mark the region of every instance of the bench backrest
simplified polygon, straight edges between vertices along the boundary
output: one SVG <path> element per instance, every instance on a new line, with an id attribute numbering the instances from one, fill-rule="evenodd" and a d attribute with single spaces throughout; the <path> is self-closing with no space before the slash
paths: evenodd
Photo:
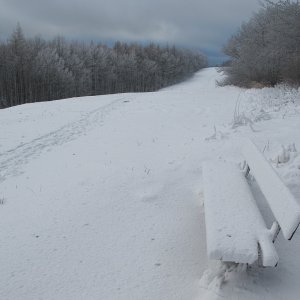
<path id="1" fill-rule="evenodd" d="M 243 149 L 243 154 L 250 169 L 250 171 L 255 178 L 271 209 L 273 214 L 280 226 L 285 239 L 290 240 L 300 224 L 300 206 L 298 202 L 294 197 L 270 164 L 256 146 L 248 139 Z"/>

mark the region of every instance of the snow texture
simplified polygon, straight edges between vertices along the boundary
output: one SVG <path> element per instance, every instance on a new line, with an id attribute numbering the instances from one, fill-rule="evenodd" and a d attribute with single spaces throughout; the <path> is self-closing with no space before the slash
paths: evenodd
<path id="1" fill-rule="evenodd" d="M 205 205 L 205 212 L 207 243 L 207 249 L 209 257 L 213 259 L 232 262 L 253 264 L 258 258 L 258 244 L 262 252 L 262 262 L 264 266 L 275 266 L 279 260 L 272 239 L 272 234 L 267 228 L 253 197 L 250 189 L 243 173 L 233 164 L 221 162 L 206 162 L 203 166 L 204 189 Z"/>
<path id="2" fill-rule="evenodd" d="M 234 87 L 216 87 L 215 81 L 223 78 L 213 67 L 199 72 L 187 82 L 152 93 L 121 94 L 78 98 L 30 104 L 0 110 L 0 210 L 1 214 L 0 273 L 0 299 L 26 300 L 39 299 L 103 299 L 107 300 L 150 299 L 177 300 L 202 299 L 281 299 L 298 300 L 300 293 L 300 233 L 298 229 L 291 241 L 287 243 L 280 232 L 275 244 L 280 260 L 276 268 L 259 268 L 254 265 L 247 268 L 242 264 L 226 263 L 207 259 L 202 167 L 203 162 L 211 160 L 226 160 L 235 164 L 243 160 L 242 148 L 244 137 L 251 138 L 268 159 L 275 160 L 282 151 L 281 145 L 295 144 L 297 150 L 300 146 L 300 91 L 289 92 L 281 87 L 250 91 Z M 300 200 L 300 155 L 291 153 L 290 160 L 280 163 L 275 170 L 294 195 L 296 200 Z M 255 181 L 251 181 L 250 188 L 269 229 L 275 219 Z M 253 120 L 253 130 L 248 126 L 231 126 L 238 96 L 243 94 L 240 111 Z M 261 103 L 268 118 L 262 118 Z M 279 104 L 282 97 L 286 104 Z M 252 108 L 244 112 L 243 107 Z"/>
<path id="3" fill-rule="evenodd" d="M 300 206 L 299 204 L 290 191 L 284 184 L 280 178 L 254 144 L 249 140 L 244 144 L 243 153 L 247 163 L 250 167 L 251 172 L 258 183 L 273 213 L 281 228 L 284 237 L 288 240 L 290 239 L 299 225 L 300 221 Z"/>

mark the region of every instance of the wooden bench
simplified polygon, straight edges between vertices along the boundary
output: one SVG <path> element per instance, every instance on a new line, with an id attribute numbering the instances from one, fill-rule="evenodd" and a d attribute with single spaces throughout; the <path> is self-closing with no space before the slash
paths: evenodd
<path id="1" fill-rule="evenodd" d="M 274 242 L 281 228 L 284 237 L 288 240 L 292 238 L 300 223 L 300 205 L 263 155 L 249 139 L 243 149 L 243 153 L 245 160 L 245 165 L 243 170 L 234 164 L 217 161 L 211 162 L 205 162 L 203 166 L 204 188 L 204 195 L 205 199 L 204 204 L 206 225 L 207 245 L 208 255 L 210 259 L 221 260 L 225 262 L 231 262 L 252 264 L 260 259 L 260 263 L 264 266 L 276 266 L 278 262 L 278 255 L 274 246 Z M 275 219 L 271 229 L 268 229 L 255 201 L 247 180 L 250 171 L 253 175 L 267 201 Z"/>

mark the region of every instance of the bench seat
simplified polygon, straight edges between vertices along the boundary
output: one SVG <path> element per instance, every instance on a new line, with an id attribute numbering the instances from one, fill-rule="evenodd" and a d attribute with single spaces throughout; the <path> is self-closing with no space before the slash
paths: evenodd
<path id="1" fill-rule="evenodd" d="M 205 201 L 204 205 L 205 213 L 207 241 L 207 249 L 209 258 L 218 260 L 251 264 L 258 260 L 259 253 L 261 252 L 262 266 L 275 266 L 278 261 L 278 256 L 272 240 L 274 235 L 267 227 L 256 204 L 244 174 L 239 169 L 237 165 L 218 161 L 210 161 L 203 164 L 203 172 Z"/>

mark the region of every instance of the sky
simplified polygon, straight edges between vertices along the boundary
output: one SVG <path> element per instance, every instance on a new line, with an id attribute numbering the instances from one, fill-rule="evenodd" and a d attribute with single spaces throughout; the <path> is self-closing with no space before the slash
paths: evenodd
<path id="1" fill-rule="evenodd" d="M 0 39 L 7 39 L 19 22 L 27 38 L 39 35 L 47 39 L 60 35 L 72 40 L 97 41 L 110 44 L 118 40 L 122 41 L 143 43 L 154 42 L 164 45 L 173 45 L 201 51 L 208 55 L 210 64 L 219 63 L 225 59 L 221 51 L 222 47 L 231 35 L 235 33 L 243 21 L 247 21 L 253 13 L 260 8 L 259 0 L 153 0 L 149 1 L 143 0 L 20 0 L 0 0 Z"/>

